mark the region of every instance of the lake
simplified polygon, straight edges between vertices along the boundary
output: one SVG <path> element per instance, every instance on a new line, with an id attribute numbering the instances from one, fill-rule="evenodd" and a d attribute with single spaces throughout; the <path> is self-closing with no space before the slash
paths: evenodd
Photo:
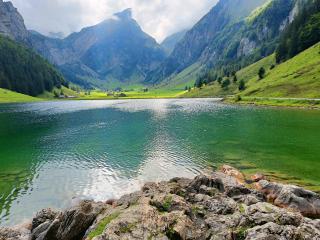
<path id="1" fill-rule="evenodd" d="M 50 207 L 58 209 L 66 208 L 80 199 L 106 200 L 110 198 L 117 198 L 123 194 L 137 190 L 147 181 L 155 181 L 166 180 L 176 176 L 191 177 L 225 163 L 231 164 L 249 173 L 261 170 L 273 177 L 305 186 L 313 190 L 320 190 L 320 110 L 288 109 L 225 105 L 213 99 L 164 99 L 158 100 L 69 101 L 0 105 L 0 225 L 4 226 L 17 224 L 31 218 L 40 209 Z"/>

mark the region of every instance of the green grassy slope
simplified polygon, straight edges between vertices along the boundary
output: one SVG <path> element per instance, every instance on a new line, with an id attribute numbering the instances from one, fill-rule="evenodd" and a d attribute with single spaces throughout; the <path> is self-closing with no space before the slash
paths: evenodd
<path id="1" fill-rule="evenodd" d="M 0 36 L 0 88 L 9 89 L 16 92 L 33 96 L 37 96 L 45 91 L 51 91 L 54 86 L 60 86 L 67 83 L 63 77 L 55 68 L 39 55 L 23 45 L 3 36 Z"/>
<path id="2" fill-rule="evenodd" d="M 165 79 L 158 87 L 160 88 L 169 89 L 174 89 L 179 90 L 183 89 L 187 86 L 193 87 L 198 75 L 201 73 L 202 67 L 199 63 L 195 63 L 173 77 Z"/>
<path id="3" fill-rule="evenodd" d="M 55 99 L 55 95 L 54 92 L 61 93 L 68 96 L 80 97 L 80 94 L 79 94 L 71 89 L 67 88 L 68 87 L 61 86 L 61 89 L 59 89 L 55 87 L 51 92 L 45 91 L 44 93 L 37 96 L 38 98 L 47 99 Z"/>
<path id="4" fill-rule="evenodd" d="M 233 83 L 226 89 L 222 89 L 220 85 L 216 82 L 211 85 L 206 86 L 201 89 L 195 89 L 190 92 L 185 94 L 184 97 L 212 97 L 238 94 L 243 97 L 265 97 L 288 98 L 320 98 L 320 42 L 312 47 L 299 54 L 293 58 L 281 64 L 277 65 L 272 69 L 269 68 L 275 63 L 275 56 L 272 55 L 261 60 L 237 72 L 238 83 Z M 258 72 L 261 67 L 264 67 L 266 71 L 265 79 L 259 80 Z M 238 84 L 242 79 L 246 84 L 246 89 L 240 93 L 238 89 Z"/>
<path id="5" fill-rule="evenodd" d="M 41 101 L 41 99 L 37 98 L 22 94 L 11 91 L 6 89 L 1 89 L 0 87 L 0 103 L 7 103 L 24 102 L 30 102 Z"/>
<path id="6" fill-rule="evenodd" d="M 312 98 L 320 98 L 320 42 L 295 57 L 277 66 L 273 69 L 267 72 L 266 77 L 260 81 L 257 75 L 247 79 L 247 89 L 240 94 L 243 96 L 267 97 Z M 254 70 L 258 71 L 259 67 L 257 66 Z M 246 72 L 246 69 L 242 70 Z"/>

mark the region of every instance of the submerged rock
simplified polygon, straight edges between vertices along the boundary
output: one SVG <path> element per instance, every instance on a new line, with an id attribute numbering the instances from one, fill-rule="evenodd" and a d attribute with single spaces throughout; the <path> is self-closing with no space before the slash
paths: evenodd
<path id="1" fill-rule="evenodd" d="M 257 184 L 257 190 L 249 188 L 244 184 L 245 178 L 238 170 L 225 166 L 223 172 L 217 172 L 207 175 L 200 175 L 193 179 L 176 178 L 167 182 L 151 183 L 146 183 L 140 191 L 126 195 L 117 200 L 107 201 L 103 203 L 97 203 L 90 201 L 83 201 L 77 206 L 63 212 L 58 212 L 48 209 L 40 211 L 33 220 L 29 232 L 12 229 L 0 229 L 0 240 L 82 240 L 135 240 L 142 239 L 169 240 L 173 239 L 192 240 L 204 239 L 213 240 L 272 240 L 276 239 L 283 240 L 320 240 L 320 220 L 310 219 L 301 214 L 312 214 L 316 218 L 319 210 L 318 200 L 319 196 L 314 193 L 294 186 L 271 183 L 265 180 L 260 180 Z"/>
<path id="2" fill-rule="evenodd" d="M 235 179 L 238 183 L 239 184 L 245 184 L 246 180 L 244 174 L 239 171 L 239 170 L 228 165 L 223 165 L 221 168 L 221 172 L 222 172 L 227 175 L 235 178 Z"/>
<path id="3" fill-rule="evenodd" d="M 259 182 L 261 180 L 266 180 L 266 176 L 260 173 L 256 173 L 258 174 L 255 174 L 251 176 L 251 180 L 254 182 Z"/>

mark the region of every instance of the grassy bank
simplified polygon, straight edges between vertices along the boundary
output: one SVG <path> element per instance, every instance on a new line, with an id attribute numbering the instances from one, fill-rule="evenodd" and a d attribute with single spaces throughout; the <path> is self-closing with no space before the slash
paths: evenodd
<path id="1" fill-rule="evenodd" d="M 98 91 L 92 91 L 89 93 L 82 93 L 77 97 L 73 99 L 77 100 L 100 100 L 121 99 L 149 99 L 170 98 L 176 98 L 180 96 L 186 92 L 182 90 L 157 89 L 151 89 L 146 92 L 142 90 L 136 90 L 124 91 L 117 93 L 109 94 L 109 96 L 106 92 Z"/>
<path id="2" fill-rule="evenodd" d="M 239 98 L 238 96 L 234 96 L 230 97 L 226 97 L 223 102 L 234 104 L 254 105 L 263 106 L 272 106 L 293 107 L 314 108 L 319 108 L 320 110 L 320 100 L 316 99 L 305 99 L 301 98 L 301 99 L 279 98 L 275 98 L 253 97 L 243 97 Z"/>
<path id="3" fill-rule="evenodd" d="M 1 89 L 0 87 L 0 103 L 11 103 L 28 102 L 32 102 L 41 101 L 42 99 L 37 98 L 22 94 L 11 91 L 6 89 Z"/>
<path id="4" fill-rule="evenodd" d="M 289 60 L 280 64 L 275 64 L 275 55 L 271 55 L 247 67 L 242 69 L 236 73 L 237 81 L 233 81 L 233 77 L 229 77 L 230 85 L 224 88 L 216 81 L 200 88 L 196 88 L 183 95 L 183 97 L 208 97 L 233 95 L 238 97 L 227 98 L 226 102 L 234 103 L 276 106 L 307 107 L 319 107 L 319 101 L 309 100 L 311 99 L 320 99 L 320 42 Z M 261 68 L 265 68 L 265 74 L 262 79 L 257 75 Z M 239 91 L 239 84 L 242 80 L 245 84 L 245 90 Z"/>

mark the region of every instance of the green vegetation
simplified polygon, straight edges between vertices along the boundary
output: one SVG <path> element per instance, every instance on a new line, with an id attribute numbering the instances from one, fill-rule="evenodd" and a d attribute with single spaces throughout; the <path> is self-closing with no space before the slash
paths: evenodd
<path id="1" fill-rule="evenodd" d="M 273 0 L 270 0 L 268 1 L 264 4 L 253 11 L 246 19 L 247 22 L 250 23 L 251 23 L 267 9 L 272 1 Z"/>
<path id="2" fill-rule="evenodd" d="M 262 98 L 254 97 L 241 97 L 238 95 L 234 96 L 236 97 L 226 97 L 224 101 L 228 103 L 234 103 L 250 105 L 272 106 L 293 107 L 305 107 L 316 108 L 320 108 L 320 100 L 297 99 L 291 98 L 293 99 L 287 98 L 276 98 L 260 97 Z"/>
<path id="3" fill-rule="evenodd" d="M 187 91 L 179 89 L 175 90 L 165 89 L 160 89 L 154 88 L 147 91 L 146 90 L 141 88 L 142 89 L 121 90 L 123 91 L 117 92 L 104 92 L 100 90 L 96 90 L 84 92 L 80 92 L 74 99 L 79 100 L 88 100 L 121 99 L 151 99 L 170 98 L 174 98 L 179 97 Z"/>
<path id="4" fill-rule="evenodd" d="M 165 195 L 164 201 L 159 204 L 157 204 L 155 205 L 158 210 L 158 211 L 163 212 L 168 212 L 170 209 L 171 208 L 173 199 L 171 195 L 167 195 L 166 197 Z"/>
<path id="5" fill-rule="evenodd" d="M 276 52 L 276 58 L 277 62 L 281 62 L 291 58 L 306 49 L 319 42 L 320 40 L 320 0 L 308 0 L 302 7 L 302 9 L 291 24 L 287 28 L 281 38 L 281 40 Z"/>
<path id="6" fill-rule="evenodd" d="M 62 95 L 69 97 L 73 97 L 72 96 L 76 97 L 80 97 L 81 95 L 81 93 L 77 93 L 77 92 L 69 88 L 63 86 L 62 85 L 60 89 L 56 87 L 53 88 L 52 91 L 46 91 L 43 93 L 37 96 L 38 98 L 47 99 L 53 99 L 58 98 Z M 84 93 L 83 94 L 84 96 Z"/>
<path id="7" fill-rule="evenodd" d="M 115 219 L 120 215 L 120 212 L 116 212 L 106 217 L 102 220 L 99 223 L 96 228 L 89 233 L 88 237 L 90 240 L 97 236 L 101 235 L 105 229 L 107 225 Z"/>
<path id="8" fill-rule="evenodd" d="M 127 233 L 131 232 L 134 227 L 136 227 L 136 223 L 130 223 L 124 226 L 121 226 L 119 230 L 121 233 Z"/>
<path id="9" fill-rule="evenodd" d="M 251 227 L 241 227 L 237 228 L 235 232 L 234 232 L 236 236 L 235 235 L 235 239 L 240 240 L 244 240 L 246 237 L 246 231 Z"/>
<path id="10" fill-rule="evenodd" d="M 162 206 L 164 211 L 167 211 L 171 208 L 172 204 L 172 196 L 167 196 L 165 199 L 164 204 L 163 202 L 163 206 Z"/>
<path id="11" fill-rule="evenodd" d="M 51 91 L 55 86 L 59 88 L 63 85 L 68 85 L 64 79 L 50 64 L 37 54 L 23 46 L 5 37 L 0 36 L 0 87 L 21 93 L 33 96 L 37 96 L 45 91 Z"/>
<path id="12" fill-rule="evenodd" d="M 192 87 L 194 86 L 195 80 L 199 75 L 203 69 L 199 63 L 195 63 L 187 68 L 183 70 L 183 71 L 171 78 L 169 78 L 164 81 L 160 83 L 159 88 L 166 89 L 175 89 L 180 90 L 184 88 L 186 87 L 184 86 Z"/>
<path id="13" fill-rule="evenodd" d="M 258 75 L 260 80 L 262 80 L 265 76 L 266 71 L 265 71 L 264 67 L 261 67 L 259 70 Z"/>
<path id="14" fill-rule="evenodd" d="M 37 98 L 22 94 L 11 91 L 6 89 L 1 89 L 0 87 L 0 103 L 6 103 L 23 102 L 32 102 L 39 101 L 42 99 Z"/>
<path id="15" fill-rule="evenodd" d="M 260 67 L 268 60 L 250 66 L 249 69 L 243 69 L 239 74 L 242 79 L 245 79 L 247 87 L 241 94 L 241 96 L 268 97 L 298 98 L 320 98 L 320 44 L 316 44 L 316 45 L 301 53 L 295 57 L 285 62 L 270 69 L 270 63 L 263 66 L 267 69 L 264 79 L 259 81 L 258 76 L 250 77 L 244 72 L 249 71 L 257 72 Z M 268 58 L 274 58 L 272 56 Z"/>
<path id="16" fill-rule="evenodd" d="M 190 93 L 185 93 L 183 97 L 208 97 L 234 95 L 240 95 L 236 98 L 232 97 L 227 99 L 228 102 L 254 103 L 264 105 L 299 106 L 318 106 L 318 101 L 308 99 L 320 98 L 320 43 L 319 43 L 299 54 L 293 58 L 276 66 L 275 55 L 273 54 L 247 67 L 242 69 L 235 74 L 237 79 L 237 82 L 231 82 L 228 88 L 221 88 L 219 82 L 215 81 L 200 88 L 193 89 Z"/>

